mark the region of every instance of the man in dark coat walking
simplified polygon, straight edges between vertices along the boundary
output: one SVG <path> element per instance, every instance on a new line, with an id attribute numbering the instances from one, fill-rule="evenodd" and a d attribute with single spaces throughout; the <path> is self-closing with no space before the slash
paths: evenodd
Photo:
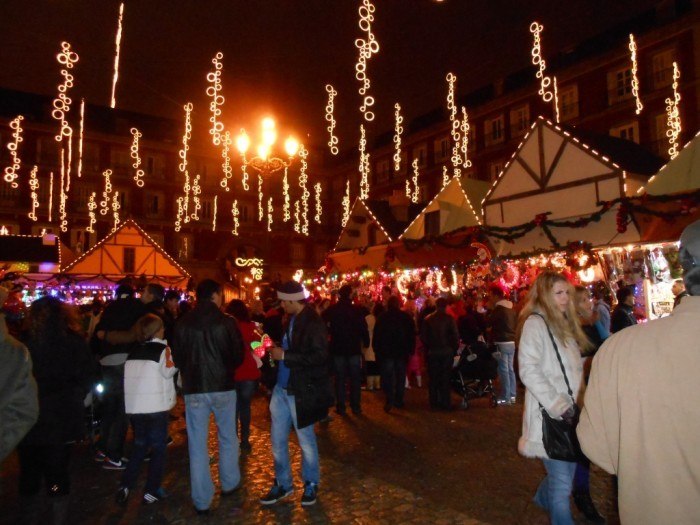
<path id="1" fill-rule="evenodd" d="M 634 306 L 635 300 L 633 290 L 631 287 L 626 286 L 619 289 L 616 295 L 618 303 L 611 316 L 611 333 L 616 333 L 627 327 L 637 324 L 636 318 L 634 315 Z"/>
<path id="2" fill-rule="evenodd" d="M 454 356 L 458 348 L 459 342 L 458 330 L 454 318 L 446 313 L 447 301 L 443 298 L 439 298 L 436 302 L 437 310 L 425 319 L 421 329 L 421 339 L 426 348 L 429 374 L 429 398 L 431 408 L 451 409 L 449 380 Z"/>

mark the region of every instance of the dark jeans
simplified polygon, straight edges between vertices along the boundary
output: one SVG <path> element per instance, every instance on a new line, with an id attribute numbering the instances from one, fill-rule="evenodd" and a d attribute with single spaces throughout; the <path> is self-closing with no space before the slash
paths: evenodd
<path id="1" fill-rule="evenodd" d="M 451 408 L 450 393 L 450 378 L 452 367 L 453 359 L 451 355 L 429 355 L 427 359 L 429 378 L 429 399 L 431 408 Z"/>
<path id="2" fill-rule="evenodd" d="M 333 356 L 336 378 L 336 406 L 341 410 L 345 410 L 345 399 L 346 395 L 345 388 L 346 380 L 349 375 L 350 385 L 350 406 L 355 411 L 360 410 L 361 385 L 362 372 L 361 374 L 361 357 L 359 354 L 351 356 Z"/>
<path id="3" fill-rule="evenodd" d="M 401 407 L 403 405 L 404 399 L 406 372 L 407 363 L 405 358 L 384 358 L 380 361 L 381 371 L 381 385 L 386 397 L 386 405 Z"/>
<path id="4" fill-rule="evenodd" d="M 130 416 L 134 432 L 134 440 L 132 452 L 121 482 L 122 486 L 131 489 L 135 486 L 142 463 L 150 449 L 151 457 L 149 465 L 147 481 L 144 492 L 155 493 L 160 487 L 164 474 L 166 455 L 166 442 L 168 431 L 169 412 L 165 411 L 148 414 L 135 414 Z"/>
<path id="5" fill-rule="evenodd" d="M 249 442 L 251 417 L 251 401 L 257 388 L 257 381 L 253 380 L 239 381 L 235 383 L 237 395 L 237 423 L 240 428 L 239 438 L 241 443 L 245 443 Z"/>
<path id="6" fill-rule="evenodd" d="M 41 489 L 42 481 L 44 482 L 48 496 L 62 496 L 70 493 L 70 481 L 69 468 L 71 445 L 60 443 L 45 445 L 38 445 L 22 443 L 17 447 L 20 465 L 19 492 L 21 496 L 32 496 L 38 494 Z"/>
<path id="7" fill-rule="evenodd" d="M 97 447 L 111 459 L 118 462 L 124 454 L 124 444 L 129 423 L 125 411 L 124 392 L 123 388 L 124 382 L 124 364 L 116 366 L 102 366 L 102 382 L 104 389 L 101 406 L 102 414 L 102 421 L 100 431 L 100 436 Z"/>
<path id="8" fill-rule="evenodd" d="M 573 487 L 573 492 L 581 494 L 590 494 L 590 462 L 587 458 L 583 458 L 577 463 L 574 476 Z"/>

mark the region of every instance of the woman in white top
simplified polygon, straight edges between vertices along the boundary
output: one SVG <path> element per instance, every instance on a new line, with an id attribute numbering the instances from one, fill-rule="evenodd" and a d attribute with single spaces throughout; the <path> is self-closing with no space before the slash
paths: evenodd
<path id="1" fill-rule="evenodd" d="M 547 456 L 542 439 L 542 406 L 552 418 L 573 418 L 575 413 L 574 400 L 579 399 L 582 382 L 581 348 L 586 348 L 589 343 L 578 321 L 573 300 L 573 287 L 563 275 L 548 270 L 539 275 L 532 288 L 520 317 L 519 358 L 519 373 L 526 390 L 522 434 L 518 444 L 519 452 L 524 456 L 542 459 L 547 475 L 541 483 L 534 498 L 536 504 L 548 511 L 552 525 L 573 525 L 569 501 L 576 463 L 552 459 Z M 552 340 L 552 336 L 556 343 L 573 396 L 569 395 L 567 385 Z"/>

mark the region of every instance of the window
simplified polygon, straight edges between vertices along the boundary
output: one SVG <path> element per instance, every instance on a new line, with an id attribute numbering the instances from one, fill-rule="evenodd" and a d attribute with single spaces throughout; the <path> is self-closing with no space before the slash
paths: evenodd
<path id="1" fill-rule="evenodd" d="M 666 134 L 667 130 L 667 117 L 666 113 L 662 113 L 655 116 L 652 121 L 652 131 L 653 141 L 651 144 L 651 149 L 653 153 L 662 158 L 668 158 L 669 154 L 668 153 L 669 145 L 668 138 Z"/>
<path id="2" fill-rule="evenodd" d="M 504 163 L 501 159 L 500 161 L 492 162 L 489 166 L 489 172 L 490 180 L 496 180 L 500 174 L 504 167 Z"/>
<path id="3" fill-rule="evenodd" d="M 133 159 L 131 159 L 129 150 L 123 147 L 113 147 L 111 150 L 111 165 L 115 173 L 119 171 L 123 173 L 131 169 L 132 165 Z"/>
<path id="4" fill-rule="evenodd" d="M 620 138 L 626 140 L 632 141 L 638 143 L 639 141 L 639 136 L 638 123 L 635 121 L 611 128 L 610 133 L 611 136 Z"/>
<path id="5" fill-rule="evenodd" d="M 390 173 L 392 169 L 392 160 L 388 158 L 387 159 L 383 159 L 377 162 L 375 167 L 376 179 L 377 183 L 381 183 L 385 182 L 389 180 Z"/>
<path id="6" fill-rule="evenodd" d="M 70 195 L 73 202 L 74 209 L 81 212 L 87 212 L 87 206 L 91 193 L 96 190 L 90 186 L 76 185 L 71 188 Z M 97 201 L 97 195 L 96 198 Z"/>
<path id="7" fill-rule="evenodd" d="M 145 200 L 145 212 L 148 217 L 161 217 L 164 212 L 164 195 L 160 193 L 146 193 Z"/>
<path id="8" fill-rule="evenodd" d="M 510 120 L 511 136 L 519 136 L 524 134 L 528 129 L 530 124 L 529 105 L 525 105 L 512 109 L 510 112 Z"/>
<path id="9" fill-rule="evenodd" d="M 117 188 L 114 190 L 119 192 L 118 199 L 120 206 L 120 212 L 123 213 L 129 210 L 130 202 L 129 195 L 129 191 L 122 188 Z"/>
<path id="10" fill-rule="evenodd" d="M 135 248 L 127 247 L 123 247 L 123 271 L 127 274 L 135 272 Z"/>
<path id="11" fill-rule="evenodd" d="M 434 145 L 434 159 L 435 163 L 441 163 L 451 159 L 451 140 L 450 136 L 446 136 L 435 140 Z"/>
<path id="12" fill-rule="evenodd" d="M 84 229 L 78 228 L 72 228 L 70 234 L 70 246 L 77 256 L 90 249 L 94 241 L 94 235 Z"/>
<path id="13" fill-rule="evenodd" d="M 475 126 L 471 125 L 468 134 L 469 139 L 468 142 L 468 151 L 474 151 L 476 148 L 476 141 Z"/>
<path id="14" fill-rule="evenodd" d="M 573 84 L 561 88 L 558 93 L 559 103 L 560 120 L 565 121 L 579 116 L 579 104 L 577 84 Z"/>
<path id="15" fill-rule="evenodd" d="M 425 167 L 427 164 L 427 147 L 426 143 L 421 145 L 415 146 L 412 149 L 412 159 L 418 159 L 418 167 Z"/>
<path id="16" fill-rule="evenodd" d="M 145 171 L 146 175 L 161 179 L 164 177 L 165 171 L 165 158 L 162 154 L 152 153 L 148 153 L 141 158 L 143 162 L 142 167 Z"/>
<path id="17" fill-rule="evenodd" d="M 213 200 L 206 199 L 208 200 L 202 200 L 201 203 L 202 209 L 201 207 L 200 220 L 211 220 L 213 215 L 212 216 L 213 208 Z"/>
<path id="18" fill-rule="evenodd" d="M 426 202 L 428 198 L 428 187 L 427 183 L 425 184 L 419 184 L 418 187 L 418 201 L 421 203 Z"/>
<path id="19" fill-rule="evenodd" d="M 60 148 L 59 143 L 55 140 L 53 136 L 43 136 L 38 138 L 37 143 L 37 162 L 40 164 L 49 165 L 53 167 L 60 165 Z"/>
<path id="20" fill-rule="evenodd" d="M 440 210 L 436 210 L 425 214 L 424 234 L 425 236 L 434 235 L 440 235 Z"/>
<path id="21" fill-rule="evenodd" d="M 11 206 L 13 207 L 17 205 L 20 193 L 20 188 L 13 189 L 10 184 L 0 180 L 0 205 L 5 206 Z"/>
<path id="22" fill-rule="evenodd" d="M 246 205 L 242 205 L 240 209 L 240 221 L 246 223 L 249 221 L 249 207 Z"/>
<path id="23" fill-rule="evenodd" d="M 485 131 L 485 142 L 487 146 L 494 145 L 503 142 L 504 138 L 504 119 L 503 114 L 493 119 L 487 119 L 484 125 Z"/>
<path id="24" fill-rule="evenodd" d="M 632 96 L 632 72 L 630 67 L 624 68 L 608 73 L 608 98 L 611 105 L 629 98 Z"/>
<path id="25" fill-rule="evenodd" d="M 657 89 L 671 85 L 673 80 L 673 67 L 674 55 L 673 50 L 667 50 L 656 54 L 652 58 L 652 65 L 653 85 L 654 89 Z"/>

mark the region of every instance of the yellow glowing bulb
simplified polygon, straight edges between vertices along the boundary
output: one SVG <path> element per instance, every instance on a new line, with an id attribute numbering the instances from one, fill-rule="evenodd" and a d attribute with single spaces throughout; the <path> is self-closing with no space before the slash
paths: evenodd
<path id="1" fill-rule="evenodd" d="M 285 149 L 287 153 L 290 157 L 295 156 L 299 148 L 299 144 L 298 141 L 291 137 L 290 137 L 286 140 L 285 145 Z"/>
<path id="2" fill-rule="evenodd" d="M 238 136 L 236 140 L 236 146 L 240 153 L 243 154 L 247 151 L 250 145 L 250 140 L 247 134 L 243 130 Z"/>
<path id="3" fill-rule="evenodd" d="M 274 130 L 276 125 L 274 119 L 270 117 L 267 117 L 262 120 L 262 129 L 265 130 Z"/>
<path id="4" fill-rule="evenodd" d="M 277 131 L 273 128 L 268 129 L 263 129 L 262 134 L 262 141 L 268 148 L 272 146 L 276 141 L 277 137 Z"/>
<path id="5" fill-rule="evenodd" d="M 259 157 L 263 159 L 267 159 L 268 155 L 269 155 L 270 149 L 269 145 L 264 143 L 259 145 L 257 151 Z"/>

